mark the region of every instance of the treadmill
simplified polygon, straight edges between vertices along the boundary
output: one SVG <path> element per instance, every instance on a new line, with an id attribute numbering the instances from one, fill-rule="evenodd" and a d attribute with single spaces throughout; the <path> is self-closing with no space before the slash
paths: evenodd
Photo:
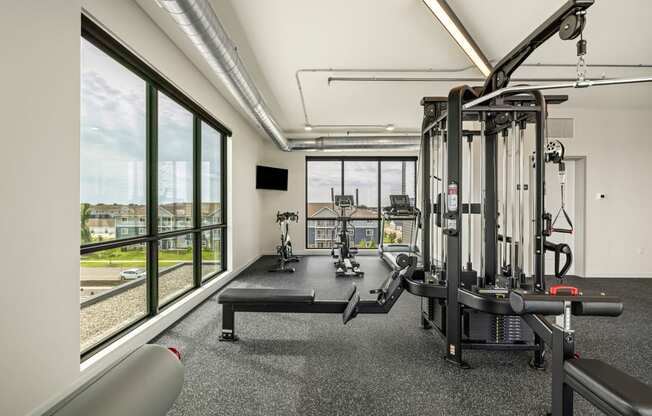
<path id="1" fill-rule="evenodd" d="M 382 237 L 379 245 L 378 252 L 381 258 L 394 270 L 400 270 L 401 268 L 397 262 L 398 255 L 404 254 L 418 257 L 418 262 L 420 265 L 420 259 L 419 250 L 417 245 L 418 231 L 420 227 L 420 211 L 410 203 L 409 195 L 399 195 L 390 195 L 390 206 L 383 209 L 381 228 Z M 389 243 L 385 243 L 385 225 L 392 222 L 399 223 L 401 227 L 396 227 L 400 230 L 401 238 L 400 242 Z"/>

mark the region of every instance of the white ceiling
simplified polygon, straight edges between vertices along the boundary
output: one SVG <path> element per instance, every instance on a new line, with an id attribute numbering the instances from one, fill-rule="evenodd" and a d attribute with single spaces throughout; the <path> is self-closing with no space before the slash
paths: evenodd
<path id="1" fill-rule="evenodd" d="M 423 68 L 459 68 L 471 65 L 467 58 L 420 0 L 342 0 L 320 1 L 292 0 L 212 0 L 214 9 L 237 45 L 240 55 L 282 128 L 293 137 L 303 132 L 304 116 L 295 77 L 296 70 L 316 68 L 404 69 Z M 352 72 L 346 73 L 302 72 L 300 76 L 310 124 L 395 124 L 397 131 L 413 131 L 419 128 L 421 116 L 419 101 L 423 96 L 446 95 L 452 86 L 461 83 L 403 82 L 380 83 L 342 82 L 327 84 L 328 76 L 452 76 L 479 77 L 479 71 L 472 69 L 462 73 L 441 74 L 415 73 L 396 74 Z M 598 1 L 589 11 L 585 37 L 588 41 L 588 63 L 652 64 L 652 3 L 648 0 Z M 562 4 L 563 0 L 449 0 L 450 5 L 489 59 L 500 59 Z M 652 108 L 652 84 L 569 91 L 569 107 L 605 107 Z M 220 88 L 218 80 L 165 12 L 156 6 L 154 0 L 137 0 L 140 5 L 202 71 Z M 535 52 L 528 61 L 532 63 L 572 63 L 576 61 L 574 41 L 562 42 L 556 35 Z M 575 68 L 554 69 L 522 68 L 515 76 L 550 77 L 554 76 L 575 77 Z M 591 68 L 588 75 L 599 76 L 603 70 L 609 76 L 652 75 L 652 69 L 616 70 Z"/>

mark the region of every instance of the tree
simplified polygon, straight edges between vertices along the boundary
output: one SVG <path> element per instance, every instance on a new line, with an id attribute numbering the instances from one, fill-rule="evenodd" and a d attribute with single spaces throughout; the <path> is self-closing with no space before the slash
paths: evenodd
<path id="1" fill-rule="evenodd" d="M 376 242 L 374 240 L 370 240 L 372 241 L 369 241 L 368 248 L 374 249 L 375 247 L 376 249 Z"/>
<path id="2" fill-rule="evenodd" d="M 397 242 L 396 239 L 397 235 L 396 232 L 392 231 L 388 231 L 390 232 L 386 232 L 384 238 L 384 243 L 389 244 L 391 244 Z"/>
<path id="3" fill-rule="evenodd" d="M 91 214 L 90 208 L 90 204 L 84 202 L 81 206 L 80 211 L 81 233 L 81 239 L 82 243 L 87 243 L 91 242 L 92 236 L 88 224 Z"/>

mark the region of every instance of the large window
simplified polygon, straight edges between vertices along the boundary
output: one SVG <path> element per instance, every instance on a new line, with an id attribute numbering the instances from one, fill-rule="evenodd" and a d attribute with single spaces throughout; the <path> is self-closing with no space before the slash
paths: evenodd
<path id="1" fill-rule="evenodd" d="M 394 237 L 401 232 L 402 225 L 386 224 L 381 237 L 380 229 L 382 208 L 389 206 L 389 194 L 407 194 L 414 204 L 416 183 L 416 158 L 354 158 L 306 157 L 306 248 L 328 248 L 332 247 L 339 212 L 333 202 L 333 196 L 343 194 L 354 196 L 355 207 L 349 213 L 352 219 L 351 239 L 357 248 L 376 248 L 381 238 Z"/>
<path id="2" fill-rule="evenodd" d="M 224 271 L 226 247 L 222 239 L 225 234 L 225 140 L 230 131 L 89 20 L 82 16 L 81 63 L 80 216 L 81 234 L 80 288 L 81 326 L 80 350 L 83 359 L 136 325 L 157 314 L 160 310 Z"/>
<path id="3" fill-rule="evenodd" d="M 169 225 L 166 226 L 165 231 L 169 231 L 192 228 L 193 194 L 193 114 L 162 93 L 158 93 L 158 190 L 159 218 L 169 218 Z"/>

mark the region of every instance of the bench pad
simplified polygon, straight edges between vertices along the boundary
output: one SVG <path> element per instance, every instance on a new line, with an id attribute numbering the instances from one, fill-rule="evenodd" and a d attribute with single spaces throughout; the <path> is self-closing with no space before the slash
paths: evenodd
<path id="1" fill-rule="evenodd" d="M 314 289 L 286 289 L 252 288 L 230 288 L 219 294 L 218 302 L 222 304 L 227 303 L 311 303 L 314 301 L 315 293 Z"/>
<path id="2" fill-rule="evenodd" d="M 599 360 L 593 359 L 570 359 L 565 362 L 564 367 L 567 376 L 587 389 L 620 414 L 636 416 L 652 416 L 652 388 L 629 375 Z"/>

